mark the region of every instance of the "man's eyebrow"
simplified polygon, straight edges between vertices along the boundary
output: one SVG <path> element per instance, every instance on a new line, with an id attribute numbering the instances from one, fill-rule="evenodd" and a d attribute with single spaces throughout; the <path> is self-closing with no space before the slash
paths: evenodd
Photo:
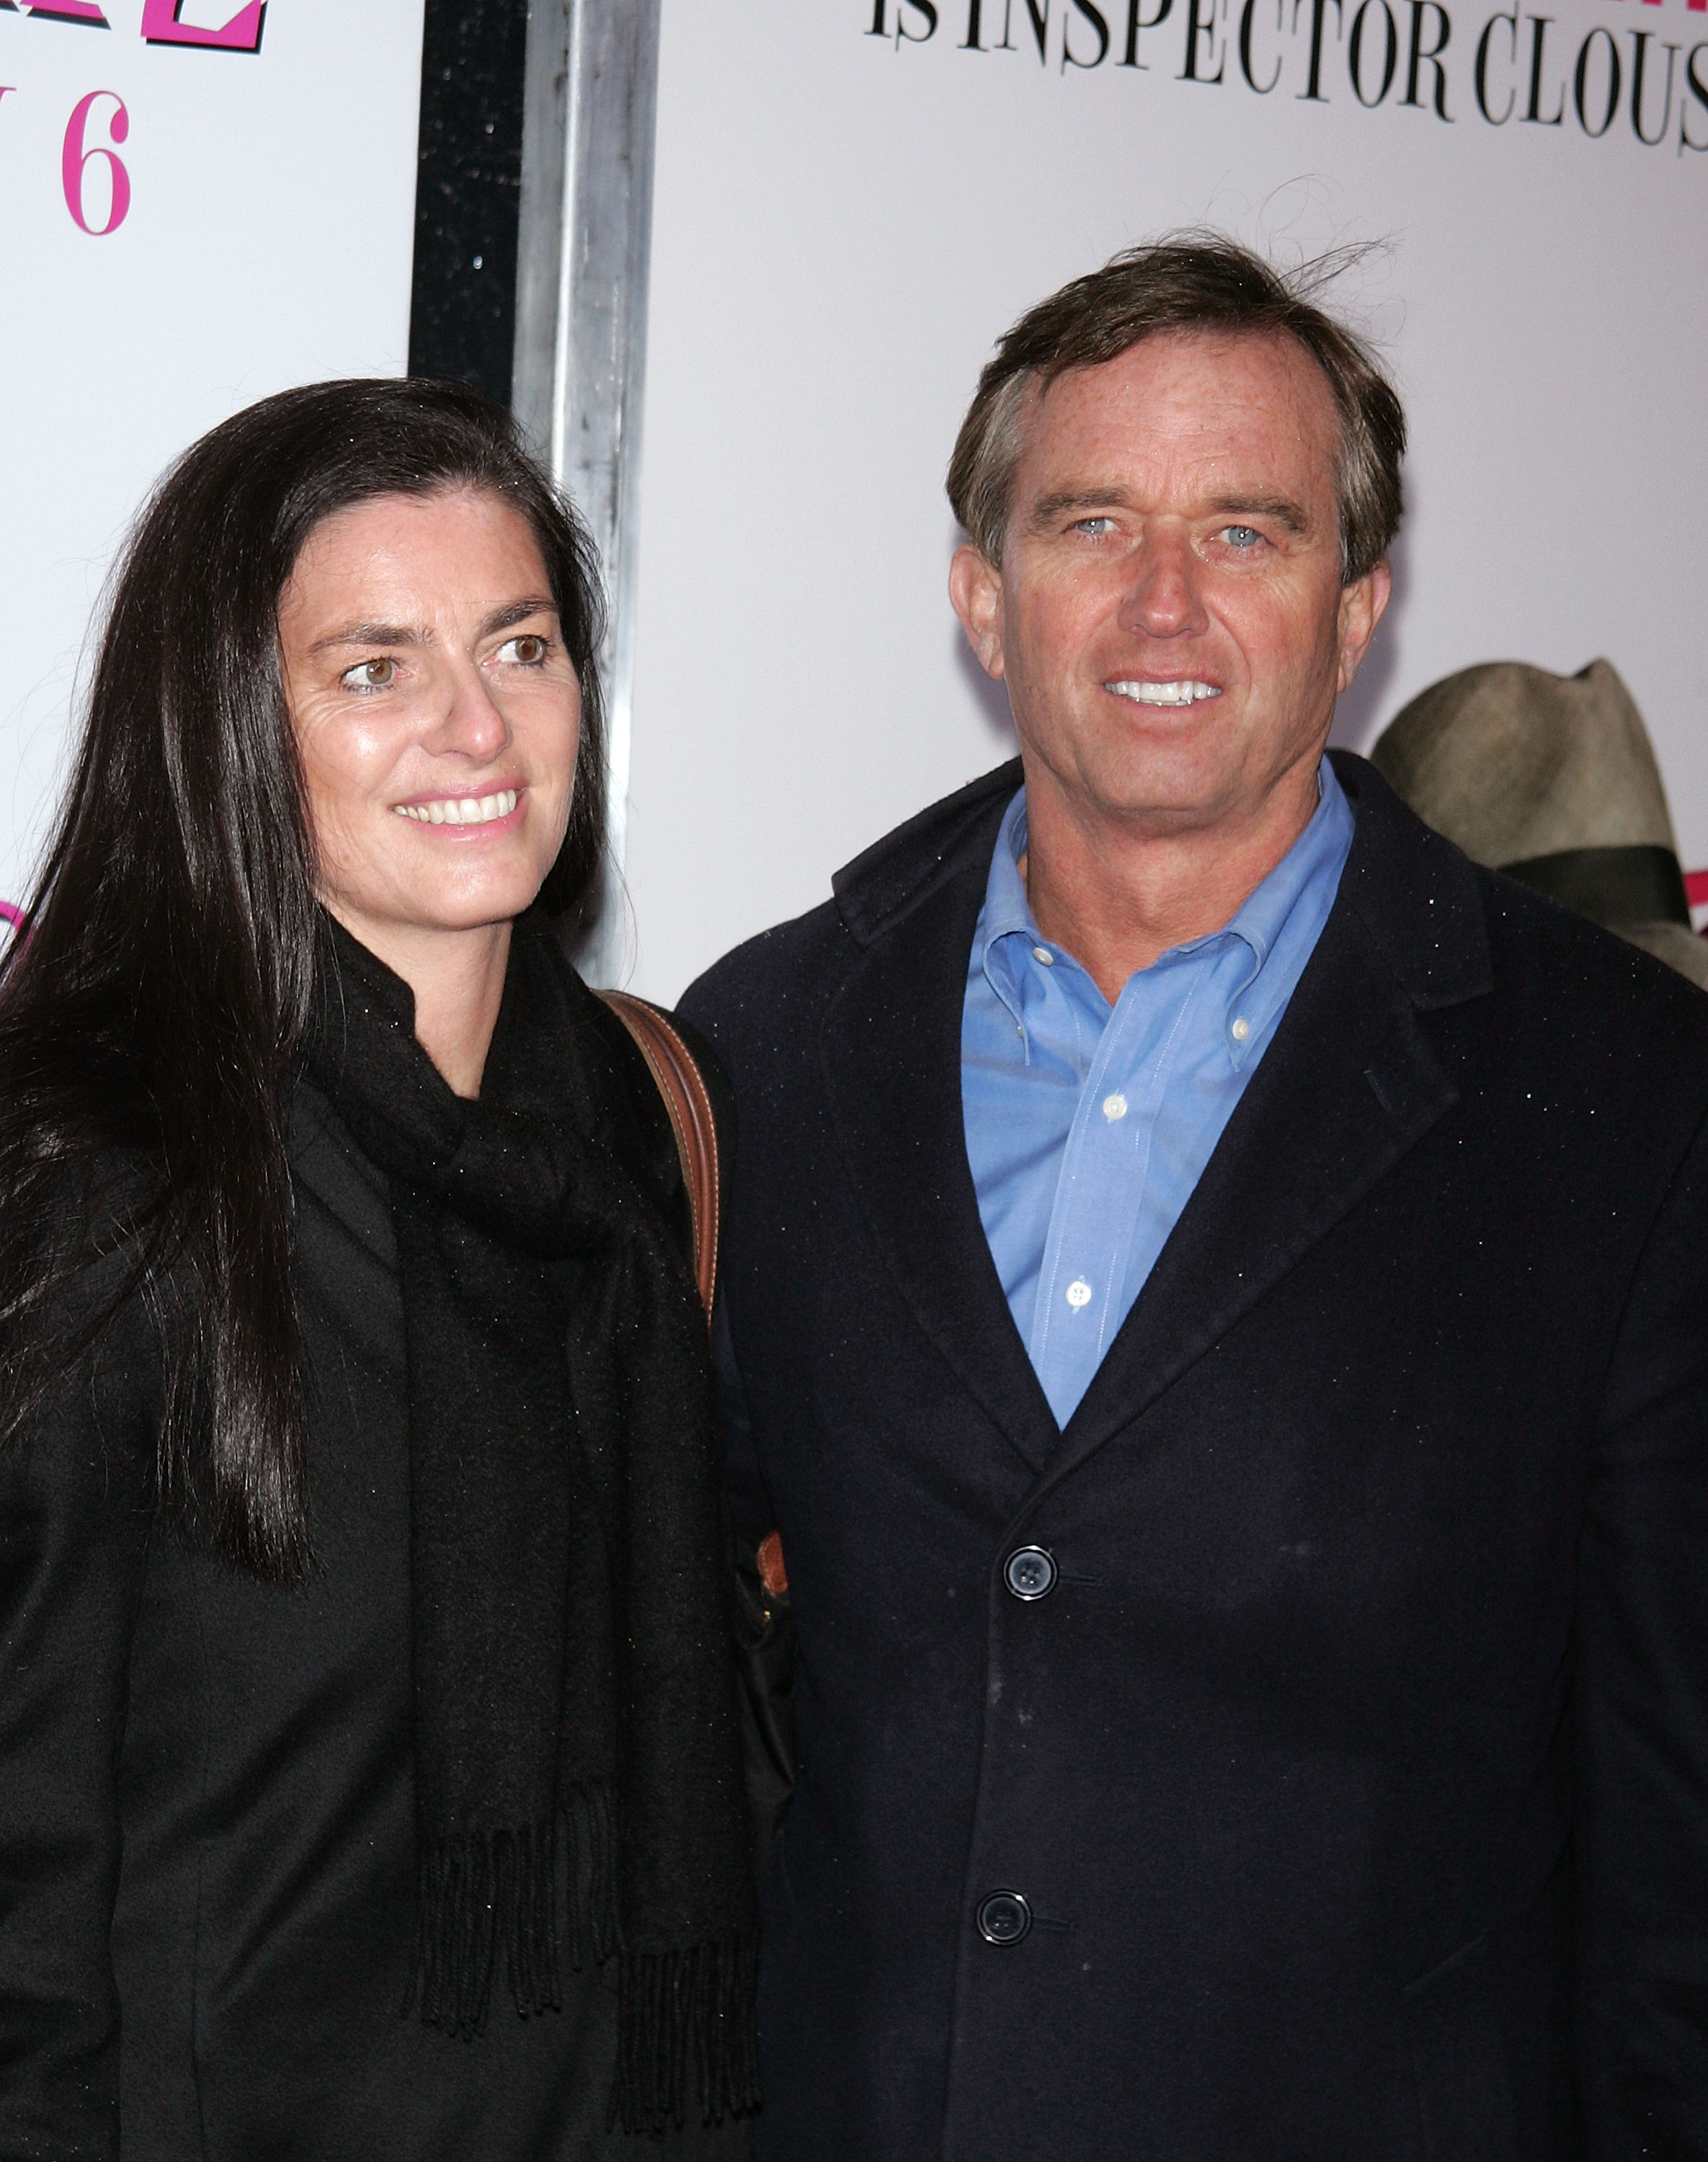
<path id="1" fill-rule="evenodd" d="M 1292 499 L 1281 495 L 1233 495 L 1214 499 L 1208 508 L 1214 514 L 1238 517 L 1246 515 L 1271 518 L 1296 535 L 1303 535 L 1311 530 L 1312 522 L 1305 509 Z"/>
<path id="2" fill-rule="evenodd" d="M 311 650 L 316 653 L 340 647 L 418 645 L 431 642 L 431 634 L 418 626 L 408 626 L 375 621 L 363 621 L 339 628 L 316 641 Z M 481 640 L 541 613 L 556 614 L 557 604 L 553 598 L 529 596 L 504 605 L 483 619 L 476 631 Z"/>
<path id="3" fill-rule="evenodd" d="M 1135 508 L 1133 499 L 1125 489 L 1117 487 L 1103 489 L 1072 488 L 1056 491 L 1041 497 L 1032 508 L 1027 521 L 1033 530 L 1042 532 L 1071 514 Z M 1311 520 L 1305 509 L 1294 499 L 1280 494 L 1238 494 L 1213 499 L 1205 508 L 1212 515 L 1268 517 L 1298 535 L 1311 530 Z"/>
<path id="4" fill-rule="evenodd" d="M 1056 491 L 1041 497 L 1032 508 L 1027 522 L 1035 531 L 1042 531 L 1068 513 L 1093 511 L 1105 509 L 1132 509 L 1132 499 L 1125 490 L 1117 487 L 1095 490 L 1079 488 Z"/>

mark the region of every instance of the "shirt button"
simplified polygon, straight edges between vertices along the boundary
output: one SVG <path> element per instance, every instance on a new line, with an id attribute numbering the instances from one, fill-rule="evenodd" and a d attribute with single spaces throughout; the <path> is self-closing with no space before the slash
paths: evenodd
<path id="1" fill-rule="evenodd" d="M 986 1942 L 1002 1948 L 1023 1940 L 1032 1924 L 1029 1903 L 1017 1892 L 1000 1891 L 985 1897 L 977 1910 L 978 1926 Z"/>
<path id="2" fill-rule="evenodd" d="M 1251 1034 L 1251 1025 L 1247 1019 L 1242 1016 L 1235 1019 L 1231 1026 L 1231 1034 L 1236 1042 L 1244 1042 Z"/>
<path id="3" fill-rule="evenodd" d="M 1112 1122 L 1117 1121 L 1125 1117 L 1128 1109 L 1127 1100 L 1123 1094 L 1115 1091 L 1103 1099 L 1101 1109 L 1106 1120 Z"/>
<path id="4" fill-rule="evenodd" d="M 1043 1598 L 1052 1590 L 1058 1574 L 1052 1556 L 1046 1550 L 1034 1545 L 1016 1549 L 1008 1557 L 1004 1571 L 1005 1581 L 1012 1595 L 1028 1602 Z"/>
<path id="5" fill-rule="evenodd" d="M 1089 1303 L 1092 1297 L 1091 1287 L 1084 1279 L 1076 1279 L 1067 1288 L 1065 1297 L 1071 1308 L 1080 1309 Z"/>
<path id="6" fill-rule="evenodd" d="M 1053 955 L 1043 946 L 1037 946 L 1032 949 L 1034 958 L 1042 965 L 1048 967 L 1053 965 Z"/>

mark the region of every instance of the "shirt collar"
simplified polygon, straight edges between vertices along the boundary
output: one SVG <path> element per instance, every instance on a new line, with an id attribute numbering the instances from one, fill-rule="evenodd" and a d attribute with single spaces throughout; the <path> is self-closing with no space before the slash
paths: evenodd
<path id="1" fill-rule="evenodd" d="M 1325 755 L 1318 772 L 1319 802 L 1309 822 L 1287 853 L 1241 905 L 1224 931 L 1241 938 L 1251 948 L 1258 971 L 1261 969 L 1304 890 L 1326 864 L 1333 863 L 1337 872 L 1352 835 L 1351 813 L 1340 786 Z"/>
<path id="2" fill-rule="evenodd" d="M 993 944 L 1011 933 L 1021 932 L 1032 943 L 1039 939 L 1020 864 L 1027 847 L 1026 794 L 1023 785 L 1010 802 L 1000 827 L 989 875 L 983 916 L 986 966 Z"/>
<path id="3" fill-rule="evenodd" d="M 1298 966 L 1265 972 L 1271 957 L 1301 904 L 1319 928 L 1329 913 L 1354 833 L 1353 813 L 1326 755 L 1318 767 L 1319 802 L 1311 819 L 1285 855 L 1246 899 L 1220 936 L 1230 934 L 1241 939 L 1251 951 L 1251 966 L 1230 992 L 1223 1033 L 1235 1068 L 1242 1067 L 1263 1038 L 1276 1014 L 1290 995 L 1298 973 Z M 1244 1037 L 1236 1039 L 1233 1031 L 1237 1020 L 1246 1022 Z"/>
<path id="4" fill-rule="evenodd" d="M 1250 949 L 1251 963 L 1230 987 L 1225 1039 L 1230 1058 L 1239 1068 L 1261 1039 L 1275 1000 L 1284 998 L 1292 984 L 1276 984 L 1267 997 L 1261 980 L 1266 964 L 1299 901 L 1321 880 L 1328 880 L 1331 895 L 1353 838 L 1353 814 L 1326 755 L 1318 768 L 1319 801 L 1313 816 L 1290 849 L 1222 928 L 1169 950 L 1153 966 L 1199 952 L 1214 943 L 1236 938 Z M 982 966 L 991 987 L 1024 1030 L 1025 1020 L 1016 970 L 1031 966 L 1032 953 L 1045 943 L 1032 916 L 1020 864 L 1028 845 L 1024 785 L 1008 805 L 997 835 L 981 914 Z M 1236 1008 L 1248 1026 L 1243 1041 L 1230 1033 Z"/>

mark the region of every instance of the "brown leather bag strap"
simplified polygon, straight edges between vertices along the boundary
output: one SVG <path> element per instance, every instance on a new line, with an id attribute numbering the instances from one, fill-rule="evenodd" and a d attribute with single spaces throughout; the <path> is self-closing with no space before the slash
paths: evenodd
<path id="1" fill-rule="evenodd" d="M 697 1065 L 682 1039 L 665 1016 L 643 1000 L 618 990 L 601 990 L 597 994 L 621 1021 L 643 1055 L 667 1109 L 675 1138 L 690 1207 L 696 1282 L 709 1321 L 715 1292 L 720 1216 L 719 1170 L 716 1126 L 711 1100 Z"/>

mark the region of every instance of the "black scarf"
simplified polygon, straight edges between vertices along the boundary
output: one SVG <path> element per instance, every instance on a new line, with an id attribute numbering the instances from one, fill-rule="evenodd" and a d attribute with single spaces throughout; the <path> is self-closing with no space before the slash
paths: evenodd
<path id="1" fill-rule="evenodd" d="M 680 2122 L 692 2079 L 708 2121 L 758 2106 L 753 1995 L 756 1934 L 729 1651 L 728 1534 L 712 1412 L 706 1322 L 668 1206 L 678 1175 L 661 1112 L 650 1140 L 598 1009 L 536 913 L 514 924 L 502 1005 L 478 1102 L 456 1097 L 415 1042 L 410 989 L 331 921 L 308 1070 L 391 1187 L 408 1355 L 419 1909 L 410 2015 L 465 2037 L 484 2026 L 497 1969 L 522 2013 L 560 2008 L 559 1956 L 619 1961 L 619 2053 L 613 2120 L 645 2131 Z"/>

